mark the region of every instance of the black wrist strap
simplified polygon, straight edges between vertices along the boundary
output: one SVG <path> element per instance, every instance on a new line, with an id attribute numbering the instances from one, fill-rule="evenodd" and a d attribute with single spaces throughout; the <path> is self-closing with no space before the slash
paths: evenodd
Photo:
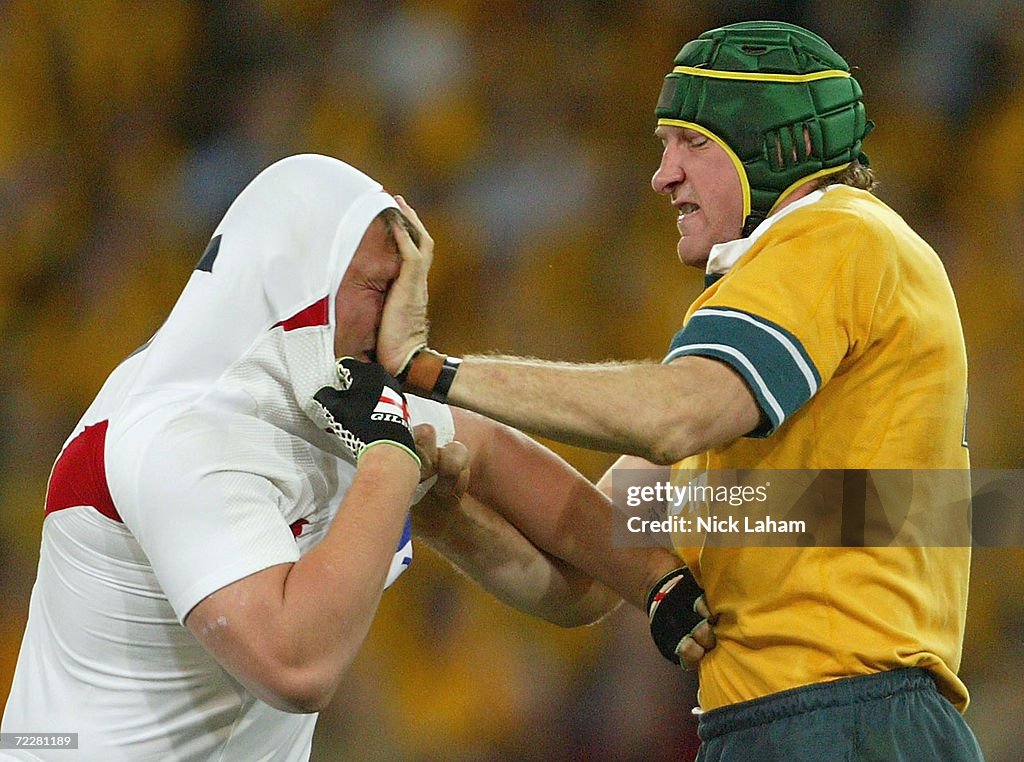
<path id="1" fill-rule="evenodd" d="M 440 372 L 436 381 L 430 394 L 430 399 L 438 402 L 445 403 L 459 367 L 462 361 L 462 359 L 448 356 L 444 360 Z"/>

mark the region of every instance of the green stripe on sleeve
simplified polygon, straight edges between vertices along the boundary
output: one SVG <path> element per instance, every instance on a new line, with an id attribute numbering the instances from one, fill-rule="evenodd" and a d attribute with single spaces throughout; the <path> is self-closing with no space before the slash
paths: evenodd
<path id="1" fill-rule="evenodd" d="M 682 330 L 673 338 L 665 363 L 686 355 L 706 356 L 726 362 L 746 380 L 767 420 L 767 424 L 752 432 L 750 436 L 767 437 L 817 392 L 821 382 L 819 373 L 798 339 L 780 326 L 759 316 L 740 310 L 724 307 L 706 307 L 695 312 Z"/>

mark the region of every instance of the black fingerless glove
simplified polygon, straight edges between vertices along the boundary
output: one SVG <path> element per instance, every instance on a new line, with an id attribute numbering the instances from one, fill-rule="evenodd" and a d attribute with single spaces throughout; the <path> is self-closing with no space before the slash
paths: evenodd
<path id="1" fill-rule="evenodd" d="M 696 582 L 690 570 L 682 566 L 667 574 L 656 583 L 648 595 L 647 608 L 652 636 L 659 650 L 665 658 L 676 664 L 681 663 L 677 651 L 681 642 L 703 619 L 694 609 L 696 603 L 704 591 Z"/>
<path id="2" fill-rule="evenodd" d="M 403 448 L 419 463 L 405 397 L 401 392 L 399 383 L 379 364 L 361 362 L 349 356 L 337 361 L 338 387 L 326 386 L 317 391 L 313 398 L 321 412 L 325 428 L 336 436 L 357 461 L 368 448 L 378 444 L 387 443 Z"/>

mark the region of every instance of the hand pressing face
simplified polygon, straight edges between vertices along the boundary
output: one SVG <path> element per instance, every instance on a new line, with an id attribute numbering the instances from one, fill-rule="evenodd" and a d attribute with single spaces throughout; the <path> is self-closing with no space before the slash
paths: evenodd
<path id="1" fill-rule="evenodd" d="M 386 293 L 399 273 L 401 261 L 393 236 L 389 235 L 386 221 L 378 216 L 368 227 L 341 282 L 336 297 L 335 355 L 339 357 L 350 356 L 365 362 L 375 360 L 377 337 Z"/>

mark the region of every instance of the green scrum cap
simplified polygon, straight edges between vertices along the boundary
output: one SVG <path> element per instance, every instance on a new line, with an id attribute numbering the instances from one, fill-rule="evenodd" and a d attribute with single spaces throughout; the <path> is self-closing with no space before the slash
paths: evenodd
<path id="1" fill-rule="evenodd" d="M 866 166 L 867 158 L 861 151 L 862 141 L 874 126 L 866 117 L 860 84 L 851 76 L 848 64 L 820 37 L 796 25 L 769 21 L 737 23 L 708 31 L 684 46 L 675 58 L 675 68 L 666 77 L 656 109 L 658 124 L 689 128 L 707 136 L 725 149 L 739 172 L 744 195 L 744 235 L 748 235 L 796 185 L 813 178 L 841 171 L 856 159 Z"/>

